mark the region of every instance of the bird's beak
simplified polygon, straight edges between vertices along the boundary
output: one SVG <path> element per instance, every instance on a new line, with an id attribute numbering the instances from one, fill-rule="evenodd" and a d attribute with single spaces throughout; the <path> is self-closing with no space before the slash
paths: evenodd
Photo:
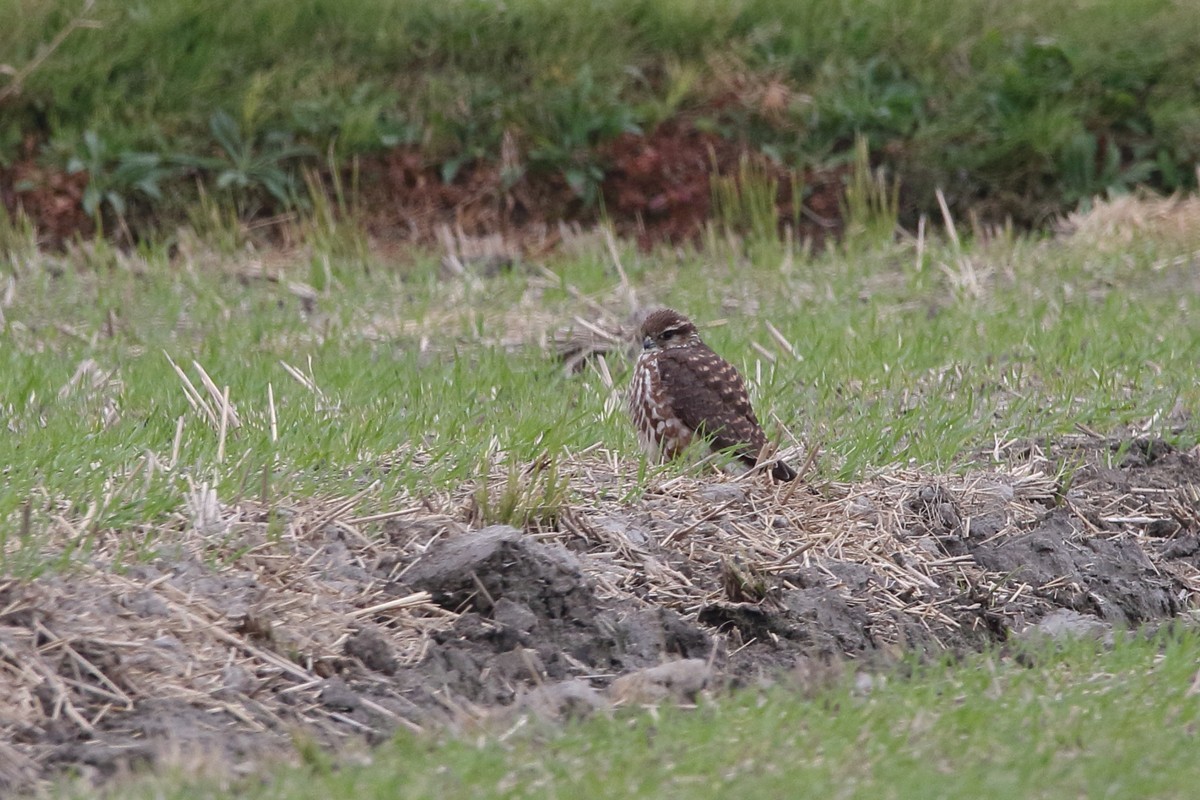
<path id="1" fill-rule="evenodd" d="M 642 345 L 644 350 L 650 350 L 654 345 L 654 341 L 652 337 L 646 336 L 643 340 Z"/>

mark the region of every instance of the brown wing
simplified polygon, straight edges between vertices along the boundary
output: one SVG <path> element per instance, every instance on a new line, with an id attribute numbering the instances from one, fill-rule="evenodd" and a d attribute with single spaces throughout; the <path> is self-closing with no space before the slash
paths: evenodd
<path id="1" fill-rule="evenodd" d="M 715 449 L 734 449 L 742 461 L 753 465 L 767 439 L 752 409 L 749 396 L 741 376 L 733 366 L 704 345 L 665 349 L 658 360 L 662 384 L 669 396 L 670 406 L 685 425 L 710 439 Z"/>

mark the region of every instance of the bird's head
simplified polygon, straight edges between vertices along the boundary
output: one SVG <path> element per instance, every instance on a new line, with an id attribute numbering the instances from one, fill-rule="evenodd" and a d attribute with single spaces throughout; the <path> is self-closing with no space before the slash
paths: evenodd
<path id="1" fill-rule="evenodd" d="M 699 344 L 700 340 L 696 326 L 686 317 L 673 309 L 664 308 L 653 311 L 646 317 L 641 326 L 643 349 L 647 351 L 667 349 Z"/>

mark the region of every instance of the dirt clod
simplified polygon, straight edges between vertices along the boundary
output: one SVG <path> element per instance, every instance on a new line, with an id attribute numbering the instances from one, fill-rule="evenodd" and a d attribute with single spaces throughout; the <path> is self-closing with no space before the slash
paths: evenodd
<path id="1" fill-rule="evenodd" d="M 349 637 L 345 645 L 345 653 L 360 660 L 366 668 L 379 672 L 385 675 L 392 675 L 396 672 L 398 664 L 387 641 L 380 635 L 371 629 L 364 629 Z"/>
<path id="2" fill-rule="evenodd" d="M 713 673 L 709 664 L 701 659 L 683 659 L 644 669 L 617 678 L 611 685 L 609 693 L 614 702 L 620 705 L 657 703 L 670 699 L 680 702 L 694 702 L 698 696 L 712 681 Z"/>
<path id="3" fill-rule="evenodd" d="M 586 619 L 594 598 L 575 556 L 560 546 L 543 545 L 530 540 L 517 529 L 506 526 L 493 526 L 469 535 L 445 540 L 424 556 L 407 574 L 406 582 L 415 589 L 429 591 L 437 604 L 454 612 L 471 608 L 482 613 L 490 613 L 501 599 L 523 604 L 539 617 L 550 619 Z"/>
<path id="4" fill-rule="evenodd" d="M 1104 621 L 1093 615 L 1082 614 L 1072 609 L 1055 609 L 1039 622 L 1022 632 L 1021 637 L 1027 639 L 1034 639 L 1041 637 L 1057 640 L 1076 638 L 1103 638 L 1112 634 L 1113 625 Z"/>
<path id="5" fill-rule="evenodd" d="M 541 720 L 556 722 L 566 719 L 583 718 L 607 708 L 609 704 L 601 692 L 592 687 L 588 681 L 581 679 L 574 679 L 551 684 L 541 685 L 522 695 L 512 708 L 519 712 L 529 712 Z"/>
<path id="6" fill-rule="evenodd" d="M 1057 510 L 1029 533 L 974 546 L 972 556 L 986 569 L 1010 575 L 1015 579 L 1035 587 L 1035 593 L 1056 605 L 1125 625 L 1133 625 L 1178 614 L 1180 607 L 1176 597 L 1177 585 L 1169 576 L 1159 574 L 1147 554 L 1135 539 L 1082 536 L 1070 511 Z"/>

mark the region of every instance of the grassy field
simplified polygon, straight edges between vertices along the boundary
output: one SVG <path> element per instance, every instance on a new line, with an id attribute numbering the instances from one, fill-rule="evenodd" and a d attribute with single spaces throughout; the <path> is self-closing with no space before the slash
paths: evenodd
<path id="1" fill-rule="evenodd" d="M 548 350 L 549 339 L 577 315 L 616 325 L 628 312 L 631 293 L 641 305 L 672 304 L 697 318 L 710 343 L 744 369 L 768 428 L 786 447 L 800 443 L 820 447 L 819 475 L 849 478 L 878 465 L 905 462 L 944 467 L 1013 439 L 1069 432 L 1078 426 L 1109 433 L 1133 424 L 1181 443 L 1195 441 L 1195 422 L 1184 413 L 1199 403 L 1194 354 L 1200 351 L 1200 331 L 1189 323 L 1198 299 L 1187 262 L 1171 260 L 1193 245 L 1187 228 L 1168 239 L 1143 238 L 1105 250 L 1079 240 L 1064 244 L 1005 238 L 962 248 L 930 241 L 807 257 L 766 242 L 751 260 L 719 242 L 707 253 L 620 254 L 626 285 L 602 244 L 492 278 L 446 279 L 433 259 L 403 264 L 339 261 L 322 252 L 219 256 L 185 249 L 173 260 L 162 250 L 122 255 L 101 244 L 56 257 L 17 247 L 3 282 L 4 324 L 0 332 L 0 388 L 9 434 L 0 443 L 6 477 L 0 498 L 6 572 L 41 568 L 35 531 L 62 514 L 85 519 L 88 534 L 150 524 L 140 547 L 154 550 L 154 521 L 181 507 L 192 483 L 213 480 L 222 497 L 348 494 L 367 488 L 362 506 L 469 482 L 490 463 L 520 468 L 538 455 L 580 451 L 600 442 L 629 453 L 630 469 L 637 469 L 636 448 L 619 400 L 627 364 L 610 356 L 606 374 L 591 368 L 571 378 Z M 194 411 L 175 365 L 213 411 Z M 225 389 L 238 418 L 221 425 L 218 397 Z M 212 378 L 214 393 L 203 389 L 201 371 Z"/>
<path id="2" fill-rule="evenodd" d="M 298 3 L 213 1 L 199 6 L 2 0 L 0 39 L 0 165 L 33 153 L 48 168 L 89 174 L 88 210 L 114 222 L 123 215 L 143 234 L 195 201 L 198 180 L 219 201 L 247 215 L 306 202 L 298 166 L 346 166 L 352 158 L 411 146 L 448 181 L 475 162 L 500 168 L 505 190 L 528 176 L 562 178 L 584 205 L 594 205 L 609 165 L 601 145 L 626 132 L 650 133 L 665 120 L 682 119 L 799 170 L 832 168 L 850 159 L 856 135 L 866 136 L 875 162 L 888 164 L 904 183 L 906 209 L 935 210 L 933 189 L 944 186 L 956 211 L 971 208 L 1042 225 L 1050 212 L 1143 182 L 1168 190 L 1195 185 L 1194 165 L 1200 152 L 1200 93 L 1195 84 L 1200 16 L 1191 6 L 1167 0 L 1061 0 L 963 4 L 945 0 L 821 2 L 650 2 L 634 0 L 568 6 L 537 0 L 504 3 L 371 0 L 347 8 L 327 0 Z M 44 47 L 65 30 L 71 31 L 51 53 Z"/>
<path id="3" fill-rule="evenodd" d="M 815 686 L 781 686 L 765 691 L 748 690 L 694 710 L 664 709 L 652 714 L 627 712 L 558 729 L 523 729 L 450 737 L 437 741 L 406 735 L 372 753 L 369 763 L 338 766 L 318 758 L 306 766 L 237 783 L 175 778 L 140 783 L 120 790 L 124 798 L 321 798 L 325 797 L 406 798 L 555 797 L 571 794 L 607 798 L 775 798 L 787 796 L 854 798 L 939 798 L 1192 797 L 1200 771 L 1193 754 L 1200 718 L 1200 641 L 1194 633 L 1155 641 L 1128 639 L 1107 650 L 1085 641 L 1024 660 L 983 654 L 960 663 L 920 667 L 910 676 L 863 682 L 833 677 Z"/>
<path id="4" fill-rule="evenodd" d="M 545 262 L 521 263 L 495 276 L 448 275 L 432 255 L 392 262 L 356 246 L 352 228 L 310 229 L 293 252 L 211 248 L 186 235 L 167 248 L 121 253 L 98 241 L 55 256 L 37 251 L 30 233 L 10 224 L 0 235 L 8 257 L 0 277 L 0 396 L 7 435 L 0 440 L 0 575 L 24 578 L 72 571 L 102 545 L 116 572 L 167 554 L 197 521 L 197 487 L 210 485 L 225 504 L 248 498 L 284 505 L 312 497 L 350 504 L 364 516 L 449 489 L 480 485 L 497 467 L 512 474 L 602 445 L 618 453 L 618 468 L 647 482 L 658 472 L 642 463 L 620 404 L 628 367 L 619 353 L 569 376 L 554 353 L 555 333 L 583 319 L 614 327 L 637 305 L 672 304 L 696 318 L 709 342 L 743 369 L 769 431 L 786 446 L 818 447 L 815 478 L 857 478 L 898 461 L 949 468 L 1003 454 L 1011 441 L 1084 430 L 1148 433 L 1189 448 L 1198 440 L 1193 410 L 1199 407 L 1195 200 L 1113 204 L 1079 223 L 1074 239 L 1029 239 L 1000 232 L 966 241 L 857 239 L 815 256 L 768 239 L 746 242 L 713 234 L 704 250 L 645 253 L 583 234 Z M 798 785 L 840 796 L 1132 796 L 1186 797 L 1197 777 L 1187 757 L 1198 714 L 1191 687 L 1200 644 L 1185 636 L 1165 645 L 1126 643 L 1107 653 L 1083 646 L 1029 668 L 995 655 L 886 682 L 864 696 L 846 686 L 740 695 L 695 713 L 677 712 L 504 736 L 405 738 L 373 755 L 374 766 L 327 769 L 325 756 L 302 746 L 313 764 L 237 788 L 248 796 L 529 796 L 574 791 L 613 796 L 771 796 Z M 230 787 L 171 781 L 136 790 L 148 796 L 222 796 Z M 496 514 L 495 520 L 519 519 L 521 504 L 593 502 L 568 483 Z M 213 564 L 240 558 L 212 540 Z"/>

